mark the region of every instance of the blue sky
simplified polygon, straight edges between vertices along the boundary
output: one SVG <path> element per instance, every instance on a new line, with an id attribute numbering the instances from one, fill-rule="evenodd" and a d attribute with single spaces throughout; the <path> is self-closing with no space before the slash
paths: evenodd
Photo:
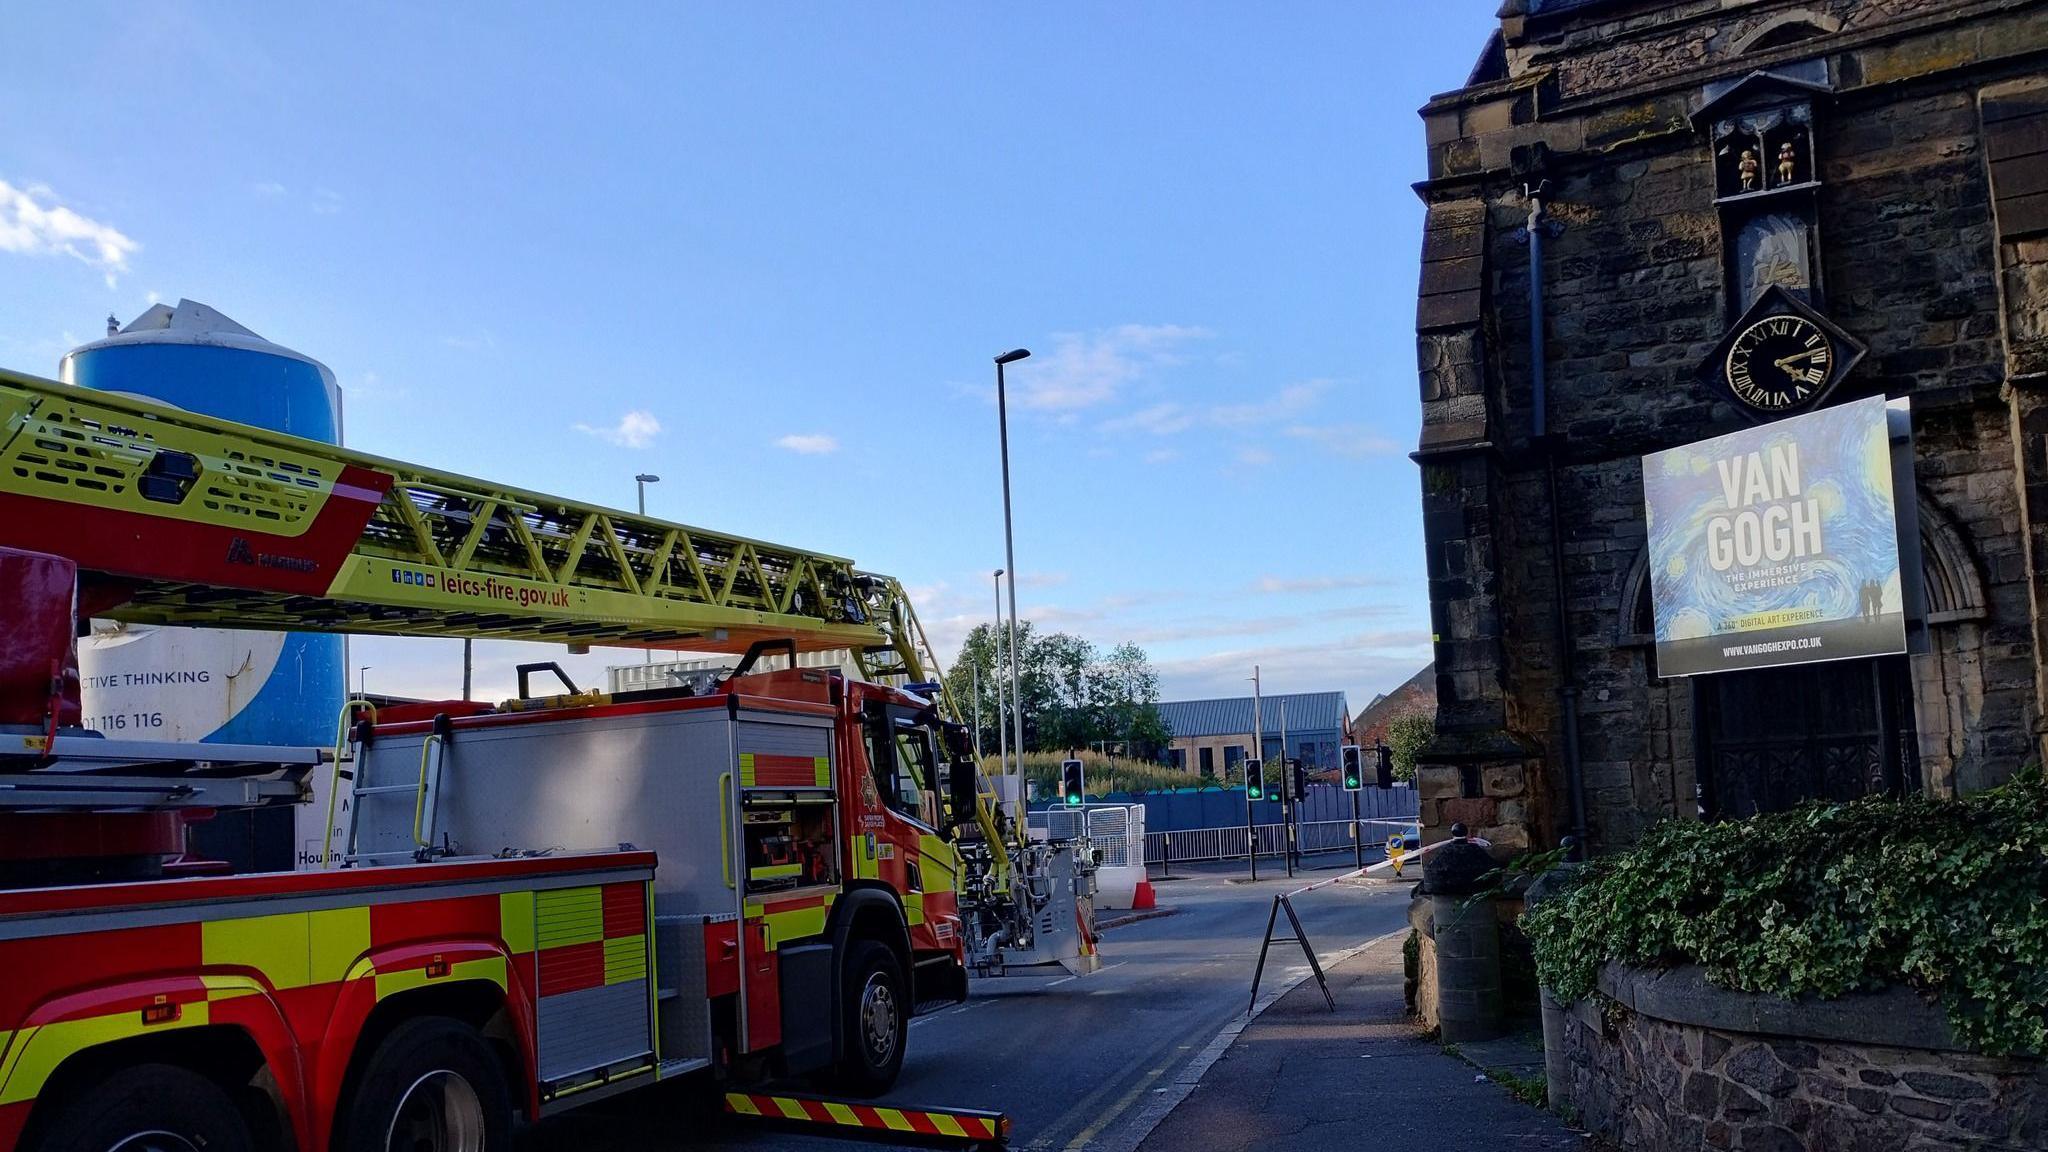
<path id="1" fill-rule="evenodd" d="M 1412 334 L 1423 156 L 1418 105 L 1462 81 L 1491 27 L 1495 0 L 1394 3 L 1027 5 L 340 5 L 312 11 L 178 3 L 40 5 L 10 15 L 11 71 L 0 105 L 0 365 L 51 375 L 63 350 L 160 298 L 195 298 L 332 366 L 345 389 L 349 443 L 367 450 L 575 497 L 631 506 L 635 472 L 658 472 L 650 513 L 846 555 L 904 579 L 948 658 L 967 627 L 988 617 L 1002 548 L 991 356 L 1018 345 L 1036 353 L 1011 374 L 1013 475 L 1023 615 L 1104 643 L 1140 641 L 1159 664 L 1169 699 L 1237 693 L 1256 662 L 1270 691 L 1345 689 L 1355 710 L 1430 659 L 1413 448 L 1418 418 Z M 356 641 L 375 690 L 449 694 L 458 668 L 449 642 Z M 481 655 L 483 694 L 509 693 L 513 645 Z"/>

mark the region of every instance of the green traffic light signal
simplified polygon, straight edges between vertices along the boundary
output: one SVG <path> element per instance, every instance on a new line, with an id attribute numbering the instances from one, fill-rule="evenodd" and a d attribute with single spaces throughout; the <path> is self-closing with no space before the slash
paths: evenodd
<path id="1" fill-rule="evenodd" d="M 1258 758 L 1248 758 L 1244 761 L 1245 769 L 1247 797 L 1249 801 L 1263 799 L 1263 771 L 1262 760 Z"/>
<path id="2" fill-rule="evenodd" d="M 1083 802 L 1083 797 L 1079 794 L 1070 792 L 1065 798 L 1067 805 L 1071 807 L 1076 806 L 1080 806 Z"/>

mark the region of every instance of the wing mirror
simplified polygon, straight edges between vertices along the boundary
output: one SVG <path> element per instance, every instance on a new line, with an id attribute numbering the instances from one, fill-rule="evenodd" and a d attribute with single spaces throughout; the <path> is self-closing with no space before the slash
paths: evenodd
<path id="1" fill-rule="evenodd" d="M 978 765 L 971 759 L 962 758 L 952 761 L 949 774 L 949 792 L 951 823 L 956 826 L 975 823 L 976 806 L 978 802 Z"/>

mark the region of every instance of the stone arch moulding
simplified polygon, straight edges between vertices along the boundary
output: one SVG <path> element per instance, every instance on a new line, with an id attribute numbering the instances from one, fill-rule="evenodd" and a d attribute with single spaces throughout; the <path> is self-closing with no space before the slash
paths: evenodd
<path id="1" fill-rule="evenodd" d="M 1761 42 L 1766 48 L 1783 46 L 1793 41 L 1773 34 L 1802 27 L 1810 30 L 1811 37 L 1841 31 L 1842 21 L 1831 15 L 1806 9 L 1796 9 L 1774 15 L 1738 38 L 1732 46 L 1735 54 L 1746 53 Z"/>
<path id="2" fill-rule="evenodd" d="M 1935 626 L 1983 618 L 1986 614 L 1986 594 L 1982 572 L 1964 536 L 1949 513 L 1923 490 L 1917 498 L 1928 625 Z"/>
<path id="3" fill-rule="evenodd" d="M 1983 618 L 1987 612 L 1983 574 L 1956 522 L 1938 502 L 1921 490 L 1916 496 L 1928 625 L 1939 626 Z M 1638 549 L 1622 586 L 1615 638 L 1617 647 L 1646 646 L 1654 643 L 1654 625 L 1650 613 L 1653 601 L 1649 585 L 1649 547 L 1647 542 Z"/>
<path id="4" fill-rule="evenodd" d="M 1646 541 L 1637 551 L 1622 587 L 1615 643 L 1617 647 L 1647 646 L 1654 643 L 1654 624 L 1651 616 L 1652 596 L 1649 586 L 1649 546 Z"/>

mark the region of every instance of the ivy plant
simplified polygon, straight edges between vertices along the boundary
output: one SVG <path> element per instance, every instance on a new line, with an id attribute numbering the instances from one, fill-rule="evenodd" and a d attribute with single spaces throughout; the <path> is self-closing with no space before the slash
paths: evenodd
<path id="1" fill-rule="evenodd" d="M 1570 891 L 1527 912 L 1521 923 L 1534 948 L 1539 981 L 1563 1000 L 1590 995 L 1600 967 L 1611 960 L 1637 966 L 1701 965 L 1712 983 L 1740 991 L 1826 998 L 1903 982 L 1940 1001 L 1957 1039 L 1992 1055 L 2048 1053 L 2048 790 L 2037 764 L 2027 766 L 2009 784 L 1961 799 L 1889 798 L 1810 804 L 1786 812 L 1716 823 L 1669 821 L 1652 828 L 1634 848 L 1595 860 Z"/>

